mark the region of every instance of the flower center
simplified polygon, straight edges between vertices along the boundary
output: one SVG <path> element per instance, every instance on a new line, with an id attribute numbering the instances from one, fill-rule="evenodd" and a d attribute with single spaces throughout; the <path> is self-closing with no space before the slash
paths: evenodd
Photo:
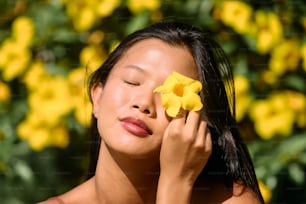
<path id="1" fill-rule="evenodd" d="M 180 97 L 182 97 L 184 94 L 184 84 L 176 84 L 174 87 L 173 92 L 174 94 Z"/>

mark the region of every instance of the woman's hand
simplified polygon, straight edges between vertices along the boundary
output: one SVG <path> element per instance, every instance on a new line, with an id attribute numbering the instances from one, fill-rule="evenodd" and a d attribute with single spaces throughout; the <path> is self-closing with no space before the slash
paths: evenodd
<path id="1" fill-rule="evenodd" d="M 186 119 L 186 115 L 174 118 L 169 124 L 164 134 L 163 140 L 160 153 L 160 177 L 158 187 L 157 201 L 168 203 L 174 203 L 175 200 L 184 203 L 190 199 L 192 188 L 195 181 L 205 166 L 211 154 L 212 150 L 211 134 L 207 126 L 207 122 L 202 118 L 199 112 L 189 112 Z M 169 195 L 169 191 L 173 192 L 173 196 Z"/>

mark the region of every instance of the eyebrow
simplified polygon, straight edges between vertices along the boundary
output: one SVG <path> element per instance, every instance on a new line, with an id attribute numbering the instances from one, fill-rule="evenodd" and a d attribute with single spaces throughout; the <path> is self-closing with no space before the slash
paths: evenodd
<path id="1" fill-rule="evenodd" d="M 147 72 L 142 68 L 136 65 L 130 64 L 132 65 L 128 65 L 124 67 L 127 68 L 129 68 L 134 69 L 142 73 L 143 73 Z"/>

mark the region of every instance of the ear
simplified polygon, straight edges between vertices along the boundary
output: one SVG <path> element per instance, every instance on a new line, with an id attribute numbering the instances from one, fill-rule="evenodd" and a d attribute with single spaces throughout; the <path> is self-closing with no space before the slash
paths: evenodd
<path id="1" fill-rule="evenodd" d="M 93 113 L 96 118 L 97 118 L 97 114 L 101 106 L 102 95 L 103 91 L 103 84 L 101 83 L 98 83 L 94 84 L 91 90 L 91 96 L 93 107 Z"/>

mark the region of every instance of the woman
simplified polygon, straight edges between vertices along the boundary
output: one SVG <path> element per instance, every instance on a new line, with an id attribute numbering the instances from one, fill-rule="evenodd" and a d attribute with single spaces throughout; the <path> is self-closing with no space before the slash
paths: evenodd
<path id="1" fill-rule="evenodd" d="M 168 22 L 156 24 L 138 31 L 126 37 L 98 70 L 93 73 L 89 86 L 93 109 L 92 134 L 93 138 L 92 175 L 87 181 L 66 193 L 43 202 L 44 204 L 61 203 L 98 203 L 222 203 L 263 203 L 251 160 L 248 151 L 239 134 L 235 120 L 233 80 L 230 67 L 222 50 L 207 34 L 196 28 L 185 24 Z M 203 107 L 202 111 L 182 111 L 177 116 L 171 117 L 165 113 L 161 98 L 162 94 L 154 91 L 174 72 L 195 80 L 199 80 L 203 88 L 200 94 Z"/>

